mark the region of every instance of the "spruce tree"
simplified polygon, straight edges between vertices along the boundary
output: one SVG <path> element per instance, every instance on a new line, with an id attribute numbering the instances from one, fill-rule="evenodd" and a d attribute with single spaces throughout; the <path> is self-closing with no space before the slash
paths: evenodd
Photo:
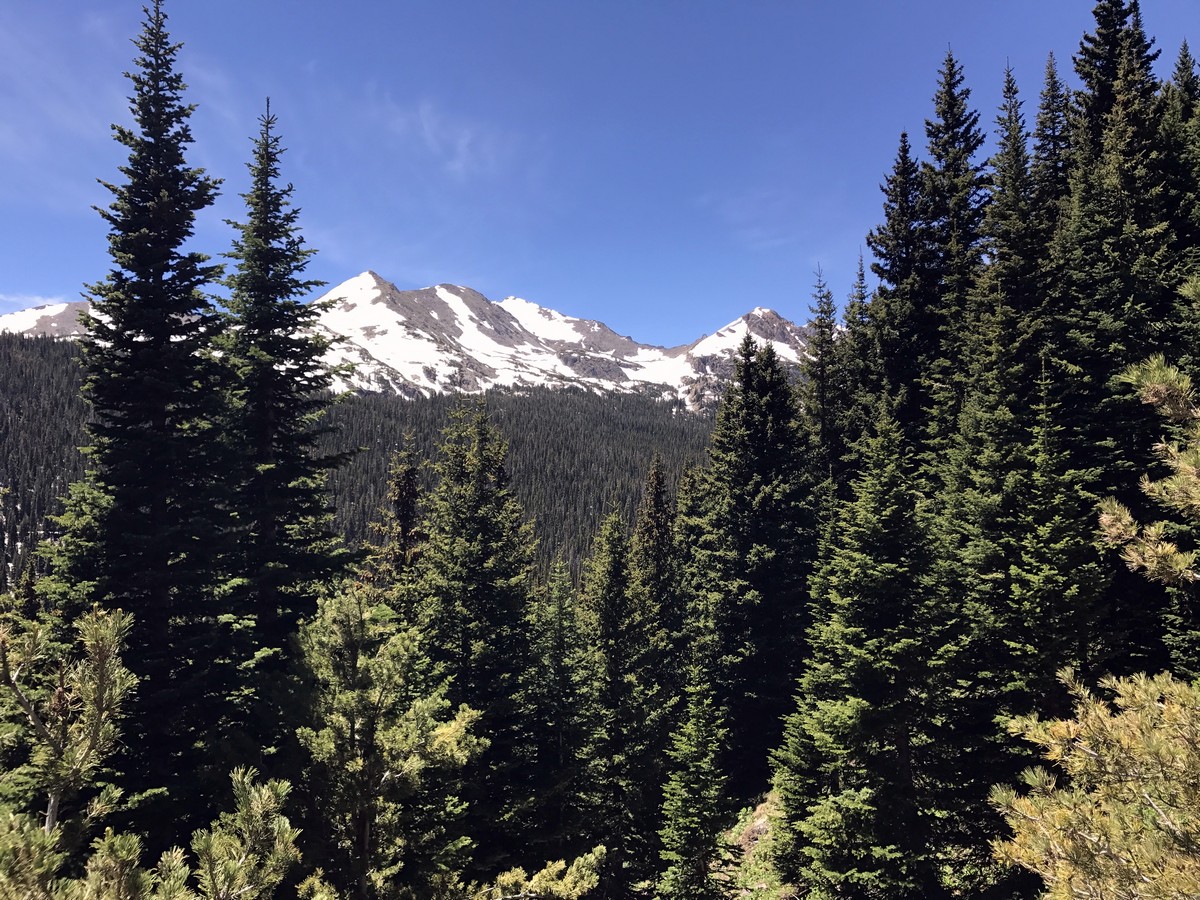
<path id="1" fill-rule="evenodd" d="M 805 356 L 802 361 L 798 393 L 798 402 L 802 424 L 808 435 L 807 444 L 809 451 L 805 462 L 811 471 L 810 481 L 815 484 L 834 478 L 835 460 L 840 462 L 845 449 L 837 427 L 842 417 L 836 405 L 838 398 L 835 382 L 837 375 L 834 369 L 834 345 L 837 335 L 836 307 L 832 293 L 818 268 L 812 296 L 814 302 L 810 307 L 811 318 Z"/>
<path id="2" fill-rule="evenodd" d="M 1017 660 L 1016 669 L 1029 702 L 1026 712 L 1055 716 L 1067 714 L 1070 700 L 1057 675 L 1064 668 L 1071 668 L 1090 682 L 1109 669 L 1110 662 L 1101 614 L 1109 577 L 1095 544 L 1092 519 L 1098 498 L 1087 491 L 1095 473 L 1073 468 L 1065 446 L 1059 397 L 1063 390 L 1043 372 L 1037 381 L 1037 398 L 1033 407 L 1030 438 L 1023 452 L 1026 475 L 1018 488 L 1017 518 L 1014 529 L 1018 551 L 1008 576 L 1016 615 L 1007 639 Z"/>
<path id="3" fill-rule="evenodd" d="M 962 66 L 949 50 L 939 73 L 939 83 L 934 98 L 934 118 L 925 122 L 930 161 L 923 166 L 924 192 L 923 218 L 927 224 L 932 276 L 930 301 L 938 334 L 936 350 L 922 371 L 931 408 L 925 426 L 930 452 L 939 454 L 953 430 L 966 387 L 962 364 L 978 312 L 970 298 L 983 263 L 983 221 L 987 199 L 987 178 L 976 156 L 984 140 L 978 113 L 969 107 L 970 89 L 965 86 Z"/>
<path id="4" fill-rule="evenodd" d="M 788 718 L 784 740 L 773 757 L 780 812 L 773 831 L 779 872 L 817 897 L 872 897 L 917 898 L 946 896 L 937 872 L 934 793 L 930 784 L 933 722 L 930 717 L 931 661 L 939 639 L 923 582 L 929 561 L 925 525 L 918 516 L 912 464 L 897 421 L 885 410 L 864 448 L 864 465 L 814 582 L 813 607 L 818 614 L 809 636 L 811 659 L 798 684 L 795 712 Z"/>
<path id="5" fill-rule="evenodd" d="M 879 361 L 871 326 L 869 293 L 867 288 L 864 260 L 860 252 L 855 279 L 843 312 L 841 327 L 832 345 L 830 368 L 833 376 L 831 408 L 835 411 L 834 433 L 841 455 L 830 460 L 834 481 L 840 496 L 847 491 L 854 474 L 857 455 L 853 449 L 866 432 L 873 417 L 873 409 L 880 382 Z"/>
<path id="6" fill-rule="evenodd" d="M 229 714 L 214 673 L 222 669 L 227 638 L 213 594 L 221 579 L 215 561 L 223 559 L 230 530 L 220 489 L 225 468 L 215 426 L 221 389 L 220 370 L 208 351 L 219 322 L 204 292 L 221 270 L 188 247 L 197 213 L 213 204 L 218 183 L 186 161 L 192 109 L 183 99 L 185 84 L 174 66 L 180 45 L 170 42 L 161 0 L 147 6 L 131 81 L 133 127 L 114 126 L 115 139 L 129 150 L 121 184 L 106 184 L 114 202 L 99 212 L 109 227 L 110 274 L 89 289 L 92 304 L 81 346 L 86 370 L 85 391 L 93 410 L 90 491 L 99 495 L 93 513 L 73 513 L 75 523 L 97 522 L 86 538 L 64 542 L 55 564 L 57 584 L 92 585 L 86 598 L 133 614 L 130 667 L 140 680 L 123 749 L 115 761 L 130 799 L 162 798 L 167 787 L 185 801 L 168 816 L 147 806 L 136 821 L 164 845 L 209 815 L 203 800 L 184 798 L 208 778 L 178 779 L 179 772 L 203 773 L 210 762 L 197 751 L 211 739 L 206 727 Z"/>
<path id="7" fill-rule="evenodd" d="M 1033 401 L 1027 386 L 1035 378 L 1038 299 L 1037 249 L 1029 214 L 1032 198 L 1024 124 L 1012 71 L 1006 74 L 997 153 L 992 157 L 993 188 L 982 229 L 991 263 L 974 286 L 971 300 L 977 314 L 966 345 L 965 364 L 967 386 L 955 429 L 937 461 L 937 491 L 930 503 L 934 557 L 929 587 L 940 600 L 942 648 L 937 659 L 940 680 L 936 698 L 943 705 L 945 726 L 939 744 L 951 749 L 940 757 L 937 782 L 951 787 L 947 814 L 939 829 L 942 839 L 957 846 L 959 889 L 981 890 L 1003 880 L 1004 874 L 991 865 L 986 849 L 999 824 L 987 807 L 988 790 L 997 777 L 1014 777 L 1026 764 L 996 722 L 1032 710 L 1023 668 L 1029 661 L 1014 654 L 1022 617 L 1013 598 L 1012 581 L 1020 552 L 1022 487 L 1027 477 L 1025 451 L 1030 435 L 1029 407 Z"/>
<path id="8" fill-rule="evenodd" d="M 1069 197 L 1052 249 L 1052 278 L 1047 278 L 1047 348 L 1055 380 L 1062 383 L 1063 445 L 1074 470 L 1092 473 L 1095 480 L 1084 488 L 1093 495 L 1115 494 L 1124 502 L 1137 504 L 1136 478 L 1149 459 L 1118 448 L 1148 448 L 1158 436 L 1157 422 L 1116 378 L 1123 369 L 1156 351 L 1183 349 L 1192 330 L 1176 326 L 1189 315 L 1176 296 L 1186 272 L 1186 259 L 1173 232 L 1156 122 L 1156 81 L 1150 66 L 1155 56 L 1142 29 L 1136 5 L 1104 1 L 1096 6 L 1097 34 L 1086 39 L 1077 60 L 1085 86 L 1079 100 L 1081 127 L 1075 142 Z M 1100 629 L 1111 645 L 1110 663 L 1118 673 L 1159 668 L 1165 660 L 1161 623 L 1165 599 L 1139 587 L 1128 574 L 1114 569 Z"/>
<path id="9" fill-rule="evenodd" d="M 392 605 L 400 609 L 400 597 L 396 595 L 407 583 L 417 563 L 425 536 L 423 530 L 420 512 L 421 501 L 420 468 L 413 446 L 413 435 L 404 435 L 401 447 L 393 452 L 388 467 L 385 498 L 375 521 L 371 523 L 373 539 L 367 546 L 359 571 L 361 578 L 390 593 Z M 417 612 L 405 605 L 401 611 L 409 624 L 418 624 Z"/>
<path id="10" fill-rule="evenodd" d="M 668 750 L 670 774 L 664 789 L 660 856 L 665 867 L 657 882 L 655 896 L 668 900 L 721 900 L 732 895 L 728 876 L 720 870 L 732 854 L 723 843 L 724 802 L 722 797 L 725 781 L 718 763 L 719 749 L 725 738 L 722 715 L 714 700 L 702 669 L 693 668 L 689 678 L 685 714 Z"/>
<path id="11" fill-rule="evenodd" d="M 302 299 L 321 283 L 302 277 L 314 251 L 305 246 L 298 227 L 299 210 L 291 206 L 292 186 L 279 184 L 282 147 L 268 103 L 255 140 L 249 191 L 242 195 L 247 207 L 247 222 L 236 225 L 238 236 L 228 256 L 237 264 L 229 278 L 228 321 L 219 344 L 231 384 L 223 424 L 235 468 L 231 500 L 236 514 L 236 546 L 229 565 L 235 579 L 229 590 L 229 614 L 236 623 L 232 651 L 240 682 L 229 687 L 239 695 L 241 727 L 250 746 L 243 752 L 262 753 L 289 743 L 297 723 L 279 713 L 297 707 L 286 663 L 289 642 L 300 621 L 315 610 L 317 588 L 340 568 L 345 556 L 333 534 L 326 490 L 326 474 L 341 458 L 322 452 L 317 444 L 330 427 L 324 420 L 329 405 L 332 374 L 322 359 L 331 342 L 313 330 L 321 310 Z"/>
<path id="12" fill-rule="evenodd" d="M 545 858 L 555 859 L 573 856 L 592 848 L 589 785 L 591 754 L 600 713 L 597 697 L 601 656 L 594 640 L 595 622 L 590 610 L 581 603 L 564 562 L 556 559 L 543 583 L 533 593 L 528 615 L 532 661 L 524 689 L 534 720 L 534 767 L 537 774 L 534 789 L 541 819 L 539 831 L 529 837 L 540 842 Z"/>
<path id="13" fill-rule="evenodd" d="M 454 410 L 434 467 L 436 482 L 429 495 L 425 520 L 426 539 L 415 576 L 416 599 L 427 633 L 429 655 L 451 680 L 446 698 L 455 706 L 465 704 L 481 713 L 477 732 L 489 742 L 486 751 L 466 770 L 464 798 L 469 804 L 465 828 L 478 847 L 474 871 L 494 873 L 498 863 L 523 859 L 534 775 L 531 771 L 532 738 L 521 687 L 531 660 L 527 619 L 534 547 L 532 535 L 510 486 L 506 464 L 507 446 L 491 424 L 483 406 L 463 403 Z"/>
<path id="14" fill-rule="evenodd" d="M 1033 192 L 1033 223 L 1038 231 L 1038 244 L 1046 246 L 1057 229 L 1069 188 L 1071 158 L 1071 97 L 1068 89 L 1060 79 L 1055 58 L 1052 52 L 1047 60 L 1034 131 L 1033 149 L 1030 170 Z"/>
<path id="15" fill-rule="evenodd" d="M 1121 91 L 1116 82 L 1129 76 L 1120 73 L 1123 64 L 1138 72 L 1141 79 L 1152 79 L 1152 65 L 1159 55 L 1143 31 L 1138 0 L 1099 0 L 1093 11 L 1095 30 L 1083 37 L 1073 63 L 1083 86 L 1076 96 L 1079 129 L 1078 148 L 1094 157 L 1099 152 L 1108 118 L 1117 104 Z M 1143 97 L 1148 100 L 1153 92 Z"/>
<path id="16" fill-rule="evenodd" d="M 656 453 L 647 472 L 630 542 L 628 560 L 632 614 L 643 635 L 642 639 L 647 649 L 644 669 L 656 676 L 664 709 L 673 716 L 682 697 L 686 678 L 686 651 L 684 598 L 679 582 L 679 553 L 675 541 L 676 510 L 662 459 Z M 666 737 L 664 732 L 658 743 L 664 750 Z"/>
<path id="17" fill-rule="evenodd" d="M 716 703 L 729 711 L 729 745 L 723 758 L 735 795 L 747 797 L 761 790 L 766 779 L 769 749 L 777 743 L 793 685 L 804 657 L 804 590 L 815 552 L 816 528 L 802 475 L 803 448 L 793 392 L 771 345 L 760 348 L 748 334 L 738 350 L 734 376 L 720 407 L 709 450 L 710 464 L 695 481 L 698 520 L 689 514 L 681 524 L 697 532 L 685 542 L 684 586 L 693 610 L 698 602 L 711 610 L 719 648 L 712 656 Z"/>
<path id="18" fill-rule="evenodd" d="M 603 897 L 628 897 L 636 884 L 653 874 L 650 867 L 657 855 L 657 818 L 661 780 L 661 733 L 667 711 L 657 680 L 660 673 L 650 665 L 652 649 L 643 624 L 633 609 L 628 561 L 628 543 L 620 514 L 613 510 L 602 523 L 586 570 L 583 597 L 593 623 L 597 665 L 597 727 L 589 753 L 591 840 L 605 846 L 609 854 L 601 887 Z"/>
<path id="19" fill-rule="evenodd" d="M 874 256 L 870 269 L 881 281 L 870 303 L 869 317 L 878 361 L 880 383 L 875 390 L 876 401 L 885 393 L 896 403 L 896 416 L 908 439 L 915 439 L 928 404 L 923 373 L 940 352 L 940 334 L 933 299 L 934 288 L 926 226 L 923 219 L 925 203 L 920 168 L 913 156 L 907 133 L 902 133 L 894 167 L 882 186 L 884 197 L 884 222 L 867 235 L 867 243 Z"/>

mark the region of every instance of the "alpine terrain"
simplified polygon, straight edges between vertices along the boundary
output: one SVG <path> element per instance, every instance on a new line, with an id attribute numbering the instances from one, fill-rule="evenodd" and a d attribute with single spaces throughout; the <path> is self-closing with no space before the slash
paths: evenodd
<path id="1" fill-rule="evenodd" d="M 479 393 L 493 387 L 577 386 L 605 392 L 642 393 L 682 400 L 695 410 L 714 406 L 731 373 L 736 349 L 748 332 L 760 342 L 771 341 L 783 362 L 798 365 L 806 345 L 805 330 L 771 310 L 759 307 L 714 332 L 683 346 L 667 348 L 637 342 L 596 321 L 572 317 L 513 296 L 495 303 L 469 287 L 443 284 L 418 290 L 402 290 L 369 270 L 333 288 L 317 301 L 323 307 L 318 326 L 337 339 L 329 354 L 329 363 L 354 365 L 339 385 L 344 389 L 423 397 L 446 392 Z M 0 316 L 0 331 L 66 337 L 79 335 L 78 317 L 86 301 L 47 305 Z"/>

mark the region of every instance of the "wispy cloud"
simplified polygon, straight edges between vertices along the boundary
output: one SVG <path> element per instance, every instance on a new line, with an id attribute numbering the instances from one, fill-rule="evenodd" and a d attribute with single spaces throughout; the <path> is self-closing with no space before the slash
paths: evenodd
<path id="1" fill-rule="evenodd" d="M 85 208 L 99 196 L 93 179 L 100 173 L 89 162 L 111 145 L 109 124 L 120 118 L 126 105 L 124 79 L 111 75 L 125 66 L 108 55 L 126 52 L 102 37 L 108 23 L 97 16 L 61 23 L 22 4 L 22 13 L 0 10 L 0 110 L 0 162 L 8 176 L 0 181 L 0 197 L 19 198 L 45 208 Z M 90 53 L 73 55 L 67 48 L 79 45 L 78 34 L 63 39 L 62 28 L 83 31 Z"/>
<path id="2" fill-rule="evenodd" d="M 0 293 L 0 312 L 10 312 L 42 306 L 67 302 L 68 298 L 57 296 L 43 296 L 27 294 L 10 294 Z"/>
<path id="3" fill-rule="evenodd" d="M 501 176 L 519 159 L 523 142 L 520 135 L 495 124 L 454 113 L 426 99 L 412 104 L 399 104 L 389 97 L 377 98 L 368 111 L 394 140 L 406 148 L 419 150 L 444 173 L 458 182 Z"/>

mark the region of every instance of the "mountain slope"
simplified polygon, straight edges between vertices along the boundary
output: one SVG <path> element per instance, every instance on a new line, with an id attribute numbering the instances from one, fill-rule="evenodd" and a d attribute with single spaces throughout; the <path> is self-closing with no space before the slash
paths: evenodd
<path id="1" fill-rule="evenodd" d="M 599 392 L 636 393 L 685 401 L 692 409 L 712 407 L 731 372 L 736 348 L 748 331 L 761 342 L 770 340 L 785 363 L 798 363 L 807 344 L 804 330 L 769 309 L 758 308 L 713 333 L 684 346 L 666 348 L 641 343 L 617 333 L 601 322 L 572 317 L 513 296 L 496 303 L 466 287 L 445 284 L 404 292 L 369 270 L 337 286 L 318 300 L 325 306 L 318 326 L 337 339 L 328 361 L 349 366 L 339 385 L 344 389 L 385 392 L 411 397 L 453 392 L 477 393 L 495 387 L 519 388 L 576 386 Z M 77 319 L 84 302 L 51 305 L 0 316 L 0 331 L 69 337 L 79 334 Z"/>

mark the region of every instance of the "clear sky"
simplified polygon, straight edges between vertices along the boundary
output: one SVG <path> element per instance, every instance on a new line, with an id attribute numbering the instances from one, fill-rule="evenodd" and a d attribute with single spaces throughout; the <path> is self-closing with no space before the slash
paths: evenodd
<path id="1" fill-rule="evenodd" d="M 820 265 L 840 301 L 848 291 L 864 236 L 880 218 L 879 184 L 893 161 L 900 131 L 908 130 L 921 151 L 939 67 L 948 47 L 962 60 L 975 107 L 991 132 L 1006 62 L 1015 68 L 1031 124 L 1048 51 L 1057 54 L 1061 74 L 1074 82 L 1071 57 L 1091 23 L 1092 0 L 340 0 L 168 0 L 169 29 L 184 45 L 178 61 L 194 104 L 192 161 L 225 180 L 221 202 L 199 222 L 195 247 L 215 255 L 227 250 L 232 233 L 222 220 L 238 217 L 256 119 L 269 95 L 285 145 L 284 174 L 295 184 L 306 240 L 319 251 L 309 272 L 333 284 L 371 268 L 404 289 L 444 282 L 468 285 L 497 300 L 514 294 L 572 315 L 595 318 L 642 341 L 674 345 L 715 330 L 755 306 L 768 306 L 797 321 L 807 320 L 814 272 Z M 137 0 L 0 0 L 0 312 L 70 298 L 108 271 L 104 226 L 90 206 L 108 202 L 96 179 L 116 180 L 123 150 L 111 139 L 110 122 L 128 123 L 126 79 L 142 14 Z M 1169 74 L 1182 39 L 1200 48 L 1198 0 L 1142 0 L 1145 25 L 1161 49 L 1160 72 Z"/>

